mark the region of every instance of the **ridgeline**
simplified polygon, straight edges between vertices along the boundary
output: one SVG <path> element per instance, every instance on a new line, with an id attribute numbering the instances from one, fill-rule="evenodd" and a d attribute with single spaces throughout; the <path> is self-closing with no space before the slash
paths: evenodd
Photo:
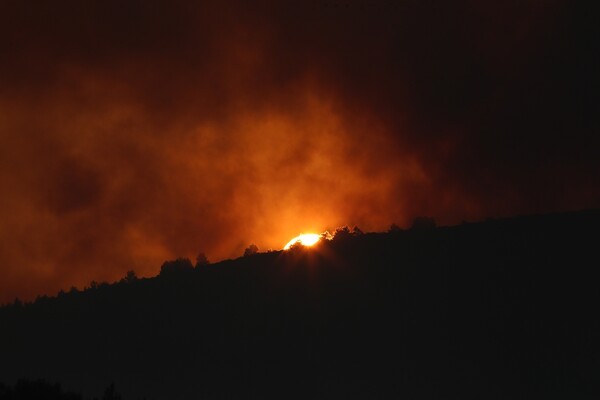
<path id="1" fill-rule="evenodd" d="M 152 279 L 132 279 L 43 299 L 27 305 L 15 304 L 0 308 L 0 382 L 12 386 L 20 377 L 58 382 L 68 390 L 84 394 L 83 398 L 99 397 L 112 381 L 124 399 L 160 399 L 299 398 L 322 399 L 354 398 L 460 399 L 598 398 L 600 381 L 599 242 L 600 210 L 522 217 L 434 228 L 426 226 L 384 233 L 344 234 L 310 248 L 256 254 L 195 268 L 173 268 Z"/>

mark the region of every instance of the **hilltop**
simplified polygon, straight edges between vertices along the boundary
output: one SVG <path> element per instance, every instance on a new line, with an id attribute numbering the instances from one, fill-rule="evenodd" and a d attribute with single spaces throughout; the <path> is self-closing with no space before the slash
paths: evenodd
<path id="1" fill-rule="evenodd" d="M 425 227 L 381 233 L 345 234 L 311 247 L 255 254 L 233 260 L 165 273 L 150 279 L 129 279 L 23 305 L 0 307 L 0 381 L 12 385 L 19 377 L 60 382 L 65 388 L 96 397 L 113 381 L 125 399 L 258 398 L 524 398 L 597 398 L 598 388 L 600 322 L 597 317 L 599 264 L 596 228 L 600 225 L 600 210 L 493 220 L 450 227 Z"/>

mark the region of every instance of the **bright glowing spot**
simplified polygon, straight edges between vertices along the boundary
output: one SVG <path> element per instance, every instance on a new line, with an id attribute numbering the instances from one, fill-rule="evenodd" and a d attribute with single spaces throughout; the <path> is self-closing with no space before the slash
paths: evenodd
<path id="1" fill-rule="evenodd" d="M 302 244 L 304 246 L 311 246 L 318 242 L 320 240 L 320 236 L 319 234 L 315 234 L 309 233 L 311 234 L 302 234 L 296 237 L 291 240 L 285 245 L 284 250 L 287 250 L 294 245 L 298 243 Z"/>

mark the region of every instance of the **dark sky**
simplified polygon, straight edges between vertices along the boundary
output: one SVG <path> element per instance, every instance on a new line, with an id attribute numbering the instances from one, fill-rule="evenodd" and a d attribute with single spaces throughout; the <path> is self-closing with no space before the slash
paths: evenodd
<path id="1" fill-rule="evenodd" d="M 279 250 L 295 234 L 357 224 L 364 230 L 385 230 L 393 222 L 405 227 L 417 215 L 431 215 L 441 224 L 513 215 L 600 207 L 599 156 L 600 30 L 596 12 L 577 1 L 428 2 L 376 1 L 210 2 L 160 1 L 0 0 L 0 302 L 98 281 L 119 279 L 131 268 L 143 276 L 155 275 L 163 260 L 205 252 L 211 260 L 240 256 L 250 243 Z"/>

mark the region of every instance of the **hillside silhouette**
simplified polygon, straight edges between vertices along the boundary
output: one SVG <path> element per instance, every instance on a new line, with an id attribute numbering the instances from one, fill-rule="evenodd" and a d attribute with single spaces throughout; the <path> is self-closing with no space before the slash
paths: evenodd
<path id="1" fill-rule="evenodd" d="M 313 247 L 263 253 L 250 252 L 242 258 L 210 264 L 181 259 L 165 263 L 159 277 L 140 280 L 132 273 L 115 285 L 96 284 L 84 291 L 74 290 L 54 298 L 40 298 L 32 304 L 17 303 L 0 308 L 0 381 L 9 386 L 21 378 L 60 382 L 63 388 L 101 399 L 107 385 L 113 381 L 124 399 L 177 399 L 288 398 L 334 399 L 349 398 L 463 399 L 598 398 L 600 366 L 599 271 L 598 233 L 600 210 L 494 220 L 437 228 L 433 220 L 423 219 L 410 230 L 395 228 L 383 234 L 347 230 Z"/>

